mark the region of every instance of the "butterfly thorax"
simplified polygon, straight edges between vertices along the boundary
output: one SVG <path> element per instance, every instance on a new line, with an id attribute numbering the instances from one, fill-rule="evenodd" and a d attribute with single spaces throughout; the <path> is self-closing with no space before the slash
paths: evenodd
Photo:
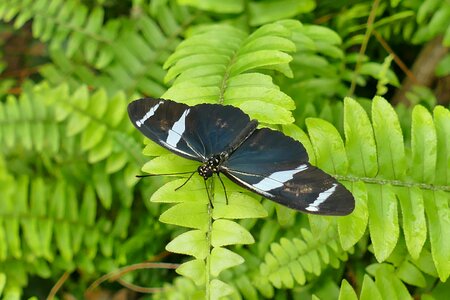
<path id="1" fill-rule="evenodd" d="M 200 166 L 199 166 L 197 170 L 200 176 L 202 176 L 205 180 L 209 178 L 215 173 L 219 173 L 220 169 L 220 166 L 227 157 L 229 155 L 225 152 L 221 153 L 213 156 L 209 158 Z"/>

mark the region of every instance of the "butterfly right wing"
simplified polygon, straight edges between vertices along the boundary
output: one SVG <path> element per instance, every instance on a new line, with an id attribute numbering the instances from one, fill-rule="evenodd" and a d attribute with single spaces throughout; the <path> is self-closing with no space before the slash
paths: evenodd
<path id="1" fill-rule="evenodd" d="M 278 131 L 274 131 L 264 127 L 255 131 L 229 158 L 223 165 L 221 171 L 229 178 L 238 184 L 271 200 L 291 208 L 309 213 L 323 215 L 348 215 L 354 208 L 354 199 L 351 193 L 331 176 L 318 168 L 309 164 L 306 151 L 300 143 Z"/>

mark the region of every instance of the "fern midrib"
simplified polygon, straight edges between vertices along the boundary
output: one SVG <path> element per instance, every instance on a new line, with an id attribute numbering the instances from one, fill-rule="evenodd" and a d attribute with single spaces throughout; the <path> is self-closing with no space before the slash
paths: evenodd
<path id="1" fill-rule="evenodd" d="M 54 222 L 54 227 L 56 223 L 57 224 L 67 224 L 74 227 L 78 227 L 81 226 L 86 229 L 90 230 L 94 230 L 96 229 L 103 233 L 108 234 L 114 230 L 107 230 L 101 226 L 96 228 L 95 224 L 93 225 L 89 225 L 85 223 L 71 220 L 65 217 L 57 217 L 57 218 L 47 215 L 27 213 L 13 213 L 1 214 L 0 212 L 0 217 L 4 218 L 9 219 L 17 220 L 21 222 L 26 222 L 27 220 L 46 221 L 50 221 Z"/>
<path id="2" fill-rule="evenodd" d="M 25 125 L 22 123 L 25 123 L 31 126 L 36 126 L 36 124 L 35 123 L 31 124 L 31 122 L 38 122 L 39 124 L 46 125 L 55 125 L 54 119 L 44 118 L 40 117 L 42 118 L 21 118 L 10 120 L 11 119 L 4 120 L 0 120 L 0 126 L 12 125 L 16 125 L 14 124 L 19 123 L 18 125 Z"/>
<path id="3" fill-rule="evenodd" d="M 230 70 L 232 66 L 236 61 L 238 50 L 234 51 L 233 55 L 230 60 L 225 70 L 224 75 L 222 81 L 220 85 L 219 96 L 218 103 L 222 105 L 224 101 L 224 94 L 227 87 L 227 82 L 230 77 Z"/>
<path id="4" fill-rule="evenodd" d="M 212 226 L 213 221 L 212 218 L 212 211 L 213 207 L 211 207 L 211 203 L 214 202 L 215 189 L 214 188 L 214 175 L 209 182 L 209 188 L 208 186 L 206 187 L 211 189 L 210 197 L 211 197 L 210 201 L 208 204 L 208 231 L 206 235 L 207 242 L 208 248 L 208 252 L 205 263 L 206 268 L 205 273 L 205 295 L 207 300 L 211 299 L 210 298 L 210 288 L 211 288 L 210 284 L 211 278 L 210 279 L 211 265 L 211 256 L 212 246 L 211 242 Z"/>
<path id="5" fill-rule="evenodd" d="M 340 181 L 359 182 L 361 181 L 367 183 L 373 183 L 381 185 L 385 185 L 390 184 L 394 186 L 407 187 L 411 188 L 416 187 L 423 189 L 435 191 L 443 191 L 450 192 L 450 185 L 435 185 L 431 184 L 414 182 L 410 182 L 393 179 L 385 179 L 366 177 L 357 177 L 349 175 L 331 175 Z"/>

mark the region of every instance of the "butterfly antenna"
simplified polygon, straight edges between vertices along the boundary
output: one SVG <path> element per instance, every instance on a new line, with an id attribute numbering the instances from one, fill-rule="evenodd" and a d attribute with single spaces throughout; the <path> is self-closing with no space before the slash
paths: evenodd
<path id="1" fill-rule="evenodd" d="M 210 204 L 213 209 L 214 207 L 212 203 L 211 197 L 208 189 L 206 181 L 208 180 L 204 180 L 204 183 L 208 198 Z"/>
<path id="2" fill-rule="evenodd" d="M 162 174 L 152 174 L 136 175 L 137 178 L 141 178 L 157 176 L 176 176 L 178 175 L 195 173 L 196 171 L 193 172 L 189 171 L 187 172 L 170 173 Z M 193 176 L 191 174 L 191 176 L 189 178 Z"/>
<path id="3" fill-rule="evenodd" d="M 191 174 L 183 184 L 176 188 L 175 187 L 175 191 L 176 191 L 188 183 L 188 182 L 197 171 L 193 171 L 195 172 L 189 172 L 187 173 L 191 173 Z"/>
<path id="4" fill-rule="evenodd" d="M 228 201 L 227 192 L 224 184 L 221 177 L 220 178 L 220 173 L 217 173 L 219 180 L 223 188 L 226 201 L 226 205 L 228 205 Z"/>

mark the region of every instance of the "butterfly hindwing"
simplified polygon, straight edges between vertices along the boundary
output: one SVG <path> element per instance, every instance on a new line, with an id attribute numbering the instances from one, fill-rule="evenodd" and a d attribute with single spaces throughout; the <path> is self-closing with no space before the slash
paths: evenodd
<path id="1" fill-rule="evenodd" d="M 238 184 L 276 202 L 294 209 L 316 214 L 327 215 L 344 215 L 350 213 L 354 207 L 354 199 L 350 192 L 329 175 L 308 163 L 308 156 L 303 146 L 298 142 L 280 132 L 265 128 L 256 130 L 230 157 L 222 166 L 224 174 Z"/>
<path id="2" fill-rule="evenodd" d="M 257 129 L 238 149 L 237 148 L 223 165 L 231 167 L 239 166 L 239 170 L 243 172 L 267 175 L 283 169 L 288 169 L 295 165 L 308 162 L 308 156 L 306 150 L 300 143 L 278 131 L 275 131 L 267 128 Z"/>

